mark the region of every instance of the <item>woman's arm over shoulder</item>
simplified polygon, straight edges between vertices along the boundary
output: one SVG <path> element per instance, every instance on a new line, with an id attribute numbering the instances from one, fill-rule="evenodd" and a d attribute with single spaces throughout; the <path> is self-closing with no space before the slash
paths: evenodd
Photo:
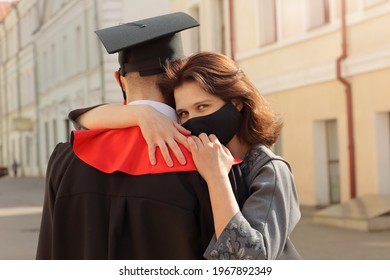
<path id="1" fill-rule="evenodd" d="M 106 105 L 104 104 L 100 104 L 98 105 L 97 105 L 89 107 L 76 109 L 72 110 L 68 115 L 68 118 L 69 120 L 73 125 L 76 130 L 87 130 L 88 128 L 82 125 L 79 121 L 79 117 L 88 112 L 100 106 Z"/>
<path id="2" fill-rule="evenodd" d="M 142 105 L 132 106 L 125 106 L 121 104 L 102 104 L 95 106 L 84 108 L 74 110 L 70 112 L 68 117 L 72 122 L 76 129 L 96 129 L 107 128 L 111 129 L 132 127 L 133 126 L 139 125 L 139 121 L 138 116 L 148 109 L 150 108 Z"/>
<path id="3" fill-rule="evenodd" d="M 148 146 L 149 157 L 152 165 L 156 164 L 155 150 L 159 146 L 164 159 L 168 166 L 173 166 L 173 162 L 168 147 L 170 148 L 174 155 L 181 164 L 185 164 L 186 160 L 177 142 L 187 147 L 186 135 L 191 133 L 169 117 L 146 104 L 129 105 L 115 104 L 104 104 L 98 106 L 74 110 L 69 115 L 70 120 L 74 123 L 76 129 L 100 129 L 104 128 L 111 129 L 118 129 L 136 126 L 140 127 L 143 136 Z"/>

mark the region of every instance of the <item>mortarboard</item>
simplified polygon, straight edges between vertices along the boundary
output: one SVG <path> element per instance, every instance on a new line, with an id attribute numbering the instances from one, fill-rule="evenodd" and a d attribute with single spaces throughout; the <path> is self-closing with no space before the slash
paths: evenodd
<path id="1" fill-rule="evenodd" d="M 151 75 L 164 72 L 164 65 L 166 61 L 184 57 L 180 35 L 178 32 L 200 25 L 194 18 L 182 12 L 178 12 L 160 16 L 145 19 L 98 30 L 94 31 L 102 42 L 108 53 L 112 54 L 118 52 L 118 57 L 121 68 L 121 75 L 123 76 L 128 72 L 139 72 L 141 76 Z"/>

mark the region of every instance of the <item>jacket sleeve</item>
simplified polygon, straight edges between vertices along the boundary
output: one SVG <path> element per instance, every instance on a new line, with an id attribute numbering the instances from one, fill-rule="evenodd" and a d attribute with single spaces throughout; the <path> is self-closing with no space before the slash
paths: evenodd
<path id="1" fill-rule="evenodd" d="M 204 256 L 208 259 L 274 259 L 283 258 L 282 253 L 289 242 L 289 236 L 295 226 L 300 218 L 299 205 L 293 177 L 289 168 L 283 161 L 274 160 L 252 172 L 255 171 L 256 175 L 249 186 L 249 191 L 250 195 L 246 201 L 241 211 L 236 214 L 227 225 L 217 240 L 214 236 L 207 249 Z"/>
<path id="2" fill-rule="evenodd" d="M 88 128 L 84 127 L 80 124 L 78 122 L 78 118 L 85 113 L 95 108 L 106 104 L 99 104 L 99 105 L 83 108 L 73 110 L 68 114 L 68 118 L 72 123 L 76 130 L 88 130 Z"/>
<path id="3" fill-rule="evenodd" d="M 48 165 L 46 173 L 46 179 L 44 200 L 42 216 L 37 249 L 36 259 L 53 259 L 52 252 L 53 220 L 54 208 L 56 197 L 56 191 L 55 178 L 56 168 L 55 164 L 57 156 L 57 152 L 60 144 L 57 145 L 49 159 Z"/>

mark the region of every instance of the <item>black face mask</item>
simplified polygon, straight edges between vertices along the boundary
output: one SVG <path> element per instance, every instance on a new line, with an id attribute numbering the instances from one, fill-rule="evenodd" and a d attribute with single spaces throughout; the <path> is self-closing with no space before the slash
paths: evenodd
<path id="1" fill-rule="evenodd" d="M 240 112 L 236 109 L 232 103 L 228 102 L 222 107 L 214 113 L 204 116 L 192 118 L 185 122 L 182 126 L 188 130 L 191 131 L 192 135 L 198 136 L 202 133 L 206 133 L 207 135 L 214 134 L 223 145 L 227 145 L 233 137 L 238 131 L 241 125 L 242 121 L 242 116 Z"/>

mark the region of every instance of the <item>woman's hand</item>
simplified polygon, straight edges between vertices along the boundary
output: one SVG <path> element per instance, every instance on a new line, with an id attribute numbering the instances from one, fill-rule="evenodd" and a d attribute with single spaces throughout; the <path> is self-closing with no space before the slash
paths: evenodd
<path id="1" fill-rule="evenodd" d="M 234 160 L 229 150 L 221 144 L 215 135 L 208 136 L 202 132 L 198 137 L 192 136 L 188 138 L 188 142 L 192 155 L 194 161 L 198 171 L 205 180 L 207 182 L 213 214 L 216 238 L 218 239 L 221 234 L 228 223 L 239 210 L 239 208 L 232 190 L 228 175 Z"/>
<path id="2" fill-rule="evenodd" d="M 215 135 L 207 136 L 204 132 L 197 137 L 193 135 L 187 139 L 190 150 L 192 154 L 193 159 L 198 171 L 204 179 L 208 182 L 214 178 L 219 176 L 223 177 L 227 176 L 232 166 L 234 159 L 230 152 L 226 147 L 221 144 Z"/>
<path id="3" fill-rule="evenodd" d="M 152 165 L 156 165 L 156 158 L 155 154 L 157 146 L 159 148 L 165 161 L 168 166 L 173 167 L 173 162 L 168 147 L 170 148 L 175 156 L 181 164 L 185 165 L 186 160 L 178 145 L 180 143 L 188 148 L 187 141 L 187 136 L 192 133 L 165 115 L 159 112 L 153 108 L 145 104 L 142 108 L 138 117 L 138 124 L 147 143 L 148 147 L 149 158 Z"/>

